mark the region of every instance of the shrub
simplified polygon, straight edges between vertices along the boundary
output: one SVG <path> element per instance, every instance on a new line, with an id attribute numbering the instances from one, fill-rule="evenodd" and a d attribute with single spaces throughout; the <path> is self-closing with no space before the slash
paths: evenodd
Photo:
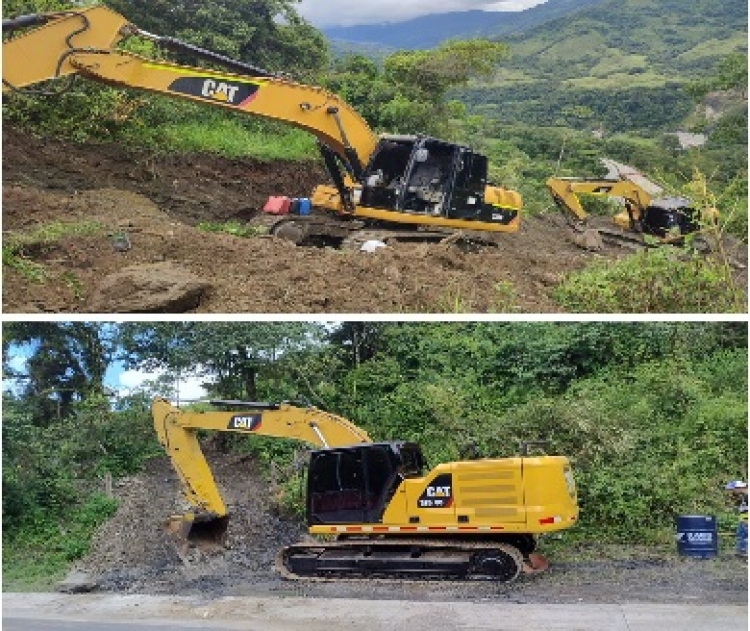
<path id="1" fill-rule="evenodd" d="M 568 275 L 553 293 L 554 299 L 568 311 L 590 313 L 736 313 L 744 311 L 740 295 L 725 265 L 711 258 L 668 247 L 661 247 L 640 252 L 617 262 L 605 261 L 597 262 L 578 272 Z"/>

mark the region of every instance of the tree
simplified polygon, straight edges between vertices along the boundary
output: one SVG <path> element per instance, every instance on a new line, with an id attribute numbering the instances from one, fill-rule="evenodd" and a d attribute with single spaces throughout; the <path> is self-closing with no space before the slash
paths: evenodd
<path id="1" fill-rule="evenodd" d="M 357 367 L 362 363 L 371 359 L 376 355 L 382 344 L 382 333 L 386 323 L 374 322 L 354 321 L 356 322 L 343 322 L 329 333 L 328 341 L 344 350 L 347 356 L 347 365 L 351 367 Z"/>
<path id="2" fill-rule="evenodd" d="M 45 426 L 68 416 L 72 411 L 74 404 L 89 398 L 100 398 L 104 392 L 104 375 L 113 357 L 114 349 L 110 328 L 101 323 L 93 322 L 8 322 L 3 327 L 4 368 L 6 377 L 15 380 L 19 385 L 18 389 L 19 397 L 27 403 L 37 425 Z M 11 359 L 19 356 L 24 348 L 26 352 L 26 360 L 22 369 L 10 363 Z"/>
<path id="3" fill-rule="evenodd" d="M 686 88 L 689 94 L 696 100 L 702 99 L 708 92 L 721 90 L 723 91 L 736 89 L 740 90 L 743 99 L 747 100 L 748 62 L 747 53 L 735 53 L 722 58 L 717 64 L 713 74 L 707 78 L 689 83 Z"/>
<path id="4" fill-rule="evenodd" d="M 245 398 L 253 400 L 261 396 L 294 396 L 298 385 L 282 375 L 290 370 L 304 381 L 304 373 L 295 362 L 306 349 L 317 344 L 321 334 L 321 325 L 299 322 L 277 323 L 268 322 L 222 323 L 200 322 L 162 322 L 158 323 L 126 323 L 120 326 L 120 341 L 125 359 L 130 365 L 152 370 L 161 368 L 176 372 L 189 370 L 208 377 L 208 387 L 215 395 L 225 398 Z M 266 379 L 261 390 L 259 377 Z"/>
<path id="5" fill-rule="evenodd" d="M 450 101 L 447 96 L 451 90 L 464 86 L 473 78 L 489 78 L 498 64 L 507 54 L 507 47 L 501 43 L 478 39 L 445 42 L 433 50 L 401 51 L 388 56 L 384 62 L 384 78 L 395 87 L 397 94 L 383 108 L 383 122 L 394 132 L 402 131 L 430 133 L 448 133 L 450 118 L 466 116 L 464 107 L 455 101 Z"/>
<path id="6" fill-rule="evenodd" d="M 382 119 L 382 110 L 385 104 L 392 100 L 396 93 L 396 87 L 387 81 L 380 69 L 375 63 L 363 55 L 357 54 L 350 54 L 336 59 L 326 78 L 326 87 L 339 96 L 353 108 L 373 127 L 384 127 Z"/>
<path id="7" fill-rule="evenodd" d="M 507 47 L 502 43 L 479 39 L 447 41 L 433 50 L 401 51 L 388 56 L 384 63 L 385 74 L 401 91 L 405 96 L 413 98 L 423 98 L 434 104 L 442 104 L 448 91 L 465 85 L 473 78 L 489 78 L 493 73 L 498 63 L 507 56 Z"/>
<path id="8" fill-rule="evenodd" d="M 297 14 L 293 0 L 211 0 L 207 1 L 187 0 L 106 0 L 107 4 L 125 16 L 140 28 L 164 36 L 176 37 L 190 43 L 270 70 L 303 76 L 320 70 L 328 63 L 328 49 L 325 37 Z"/>

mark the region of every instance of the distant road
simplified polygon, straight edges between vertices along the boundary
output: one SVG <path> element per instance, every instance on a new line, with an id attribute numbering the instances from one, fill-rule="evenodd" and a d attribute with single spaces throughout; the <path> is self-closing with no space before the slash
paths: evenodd
<path id="1" fill-rule="evenodd" d="M 61 594 L 24 594 L 4 593 L 2 604 L 3 631 L 161 631 L 197 628 L 219 631 L 242 629 L 249 631 L 363 631 L 405 629 L 412 631 L 527 631 L 531 629 L 565 631 L 748 631 L 748 606 L 715 605 L 589 604 L 562 605 L 510 604 L 506 601 L 446 602 L 284 597 L 230 597 L 215 599 L 192 597 L 102 594 L 65 595 Z"/>

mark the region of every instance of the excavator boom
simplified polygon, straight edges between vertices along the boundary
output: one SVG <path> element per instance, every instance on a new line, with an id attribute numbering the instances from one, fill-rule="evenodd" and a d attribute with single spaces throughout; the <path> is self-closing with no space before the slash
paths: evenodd
<path id="1" fill-rule="evenodd" d="M 546 185 L 554 200 L 562 211 L 573 215 L 580 221 L 585 221 L 588 215 L 581 205 L 579 194 L 585 194 L 616 197 L 620 197 L 637 208 L 645 208 L 650 204 L 651 198 L 647 192 L 637 185 L 626 180 L 619 180 L 588 178 L 553 177 L 547 180 Z"/>
<path id="2" fill-rule="evenodd" d="M 579 222 L 586 222 L 588 216 L 581 204 L 579 195 L 585 194 L 621 198 L 624 202 L 624 210 L 612 217 L 617 230 L 599 229 L 602 238 L 608 238 L 620 243 L 629 242 L 643 243 L 642 235 L 647 234 L 665 243 L 682 243 L 685 234 L 694 234 L 714 225 L 718 217 L 718 211 L 714 209 L 696 210 L 690 200 L 680 197 L 653 197 L 651 191 L 662 190 L 651 182 L 650 191 L 646 189 L 648 180 L 638 173 L 641 183 L 627 179 L 560 177 L 548 178 L 546 185 L 555 202 L 568 220 L 572 214 Z M 634 177 L 631 173 L 622 177 Z"/>
<path id="3" fill-rule="evenodd" d="M 170 517 L 167 524 L 169 530 L 185 541 L 220 542 L 226 529 L 228 512 L 197 438 L 198 429 L 259 435 L 293 439 L 321 448 L 372 442 L 366 432 L 346 419 L 311 407 L 302 408 L 287 404 L 241 403 L 240 411 L 189 412 L 176 407 L 164 399 L 156 399 L 152 404 L 152 416 L 158 439 L 165 450 L 181 480 L 184 497 L 195 509 L 182 515 Z"/>
<path id="4" fill-rule="evenodd" d="M 159 37 L 141 30 L 110 9 L 100 6 L 69 13 L 35 16 L 46 24 L 3 43 L 3 91 L 27 87 L 46 80 L 77 73 L 90 80 L 126 88 L 134 88 L 205 103 L 290 124 L 310 132 L 347 162 L 352 170 L 362 169 L 362 161 L 368 158 L 376 146 L 377 138 L 360 115 L 338 97 L 321 88 L 299 84 L 171 38 Z M 120 41 L 131 36 L 139 36 L 165 46 L 203 56 L 253 72 L 248 76 L 151 60 L 115 48 Z M 4 31 L 14 23 L 9 19 Z M 30 15 L 20 25 L 30 22 Z"/>

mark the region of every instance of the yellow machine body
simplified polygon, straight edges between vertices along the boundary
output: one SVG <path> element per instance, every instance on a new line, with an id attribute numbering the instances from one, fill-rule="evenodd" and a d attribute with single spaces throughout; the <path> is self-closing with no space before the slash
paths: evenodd
<path id="1" fill-rule="evenodd" d="M 423 477 L 404 479 L 387 506 L 381 523 L 323 525 L 310 527 L 311 534 L 364 533 L 396 535 L 433 534 L 473 535 L 492 533 L 525 533 L 538 534 L 566 529 L 576 524 L 578 517 L 577 493 L 569 460 L 561 456 L 544 456 L 480 460 L 440 464 Z"/>

